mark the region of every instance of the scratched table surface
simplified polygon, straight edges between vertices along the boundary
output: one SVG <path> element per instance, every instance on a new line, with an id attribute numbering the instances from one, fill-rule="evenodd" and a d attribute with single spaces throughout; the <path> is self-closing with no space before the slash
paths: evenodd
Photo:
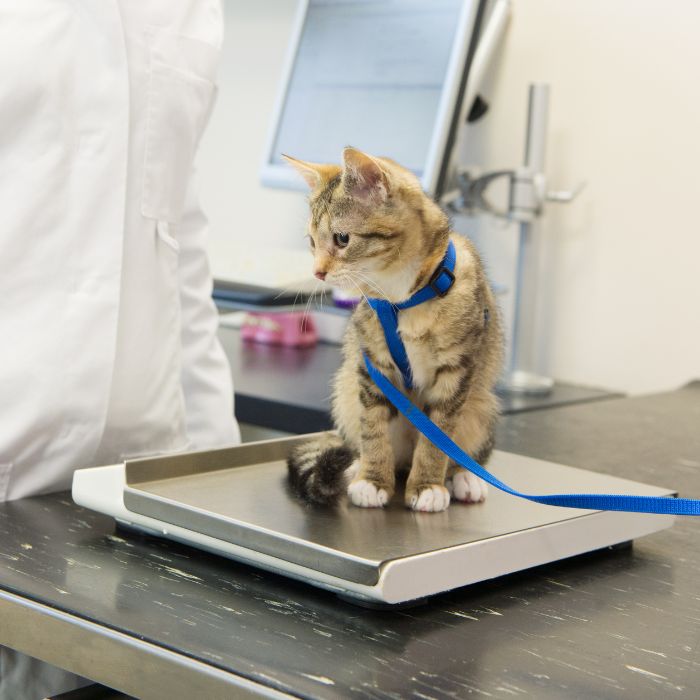
<path id="1" fill-rule="evenodd" d="M 672 529 L 641 539 L 632 549 L 592 554 L 435 597 L 424 606 L 392 611 L 361 609 L 311 587 L 165 541 L 116 532 L 110 519 L 75 506 L 66 493 L 0 505 L 0 587 L 190 656 L 298 697 L 331 698 L 604 698 L 699 697 L 700 688 L 700 519 L 681 519 Z M 618 399 L 504 417 L 500 425 L 499 447 L 534 456 L 676 488 L 684 495 L 700 495 L 700 381 L 677 391 L 642 398 Z"/>

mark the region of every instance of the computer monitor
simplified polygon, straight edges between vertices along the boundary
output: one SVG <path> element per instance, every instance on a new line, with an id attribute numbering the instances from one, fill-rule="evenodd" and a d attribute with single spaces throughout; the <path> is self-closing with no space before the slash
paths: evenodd
<path id="1" fill-rule="evenodd" d="M 462 105 L 466 81 L 486 0 L 303 0 L 300 5 L 281 88 L 274 114 L 262 172 L 263 185 L 303 190 L 303 180 L 280 158 L 282 153 L 313 162 L 338 163 L 344 146 L 351 145 L 374 155 L 388 156 L 412 170 L 420 179 L 425 192 L 439 199 L 444 190 L 451 151 L 467 105 Z"/>

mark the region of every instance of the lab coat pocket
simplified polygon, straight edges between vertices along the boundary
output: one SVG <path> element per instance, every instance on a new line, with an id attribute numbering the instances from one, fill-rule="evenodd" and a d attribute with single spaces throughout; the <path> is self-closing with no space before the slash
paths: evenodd
<path id="1" fill-rule="evenodd" d="M 160 308 L 169 308 L 172 315 L 172 323 L 171 330 L 179 335 L 180 330 L 179 305 L 179 267 L 180 245 L 173 232 L 178 228 L 166 221 L 158 220 L 155 224 L 156 239 L 157 273 L 159 281 L 158 288 L 163 295 L 159 302 Z"/>
<path id="2" fill-rule="evenodd" d="M 158 238 L 175 254 L 176 258 L 179 254 L 180 246 L 178 241 L 173 236 L 170 231 L 170 226 L 168 222 L 162 220 L 157 222 L 156 226 L 156 230 Z M 177 265 L 175 265 L 173 272 L 177 272 Z"/>
<path id="3" fill-rule="evenodd" d="M 214 80 L 219 52 L 216 48 L 198 40 L 158 30 L 149 30 L 150 54 L 148 100 L 142 196 L 142 212 L 144 216 L 177 224 L 181 218 L 189 176 L 199 140 L 209 117 L 216 93 Z"/>
<path id="4" fill-rule="evenodd" d="M 10 479 L 13 466 L 13 462 L 4 463 L 0 462 L 0 502 L 5 501 L 9 490 Z"/>

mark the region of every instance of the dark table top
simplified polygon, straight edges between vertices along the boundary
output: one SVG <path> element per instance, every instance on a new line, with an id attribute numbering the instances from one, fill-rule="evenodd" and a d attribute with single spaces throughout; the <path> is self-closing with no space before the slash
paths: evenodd
<path id="1" fill-rule="evenodd" d="M 316 347 L 298 349 L 272 346 L 242 341 L 239 330 L 223 326 L 218 333 L 232 368 L 236 401 L 236 415 L 240 421 L 292 433 L 302 433 L 332 429 L 330 414 L 331 380 L 341 363 L 340 346 L 320 342 Z M 621 396 L 610 391 L 558 382 L 548 396 L 500 395 L 502 412 L 506 414 Z"/>
<path id="2" fill-rule="evenodd" d="M 641 539 L 633 549 L 592 554 L 438 596 L 419 608 L 374 612 L 343 602 L 330 593 L 166 541 L 116 532 L 111 519 L 77 507 L 65 493 L 0 504 L 0 588 L 144 639 L 297 696 L 327 698 L 350 697 L 377 698 L 603 698 L 698 697 L 700 685 L 700 519 L 682 518 L 672 529 Z M 678 391 L 641 398 L 617 399 L 508 416 L 501 420 L 497 445 L 502 449 L 675 488 L 684 496 L 700 496 L 700 381 Z"/>

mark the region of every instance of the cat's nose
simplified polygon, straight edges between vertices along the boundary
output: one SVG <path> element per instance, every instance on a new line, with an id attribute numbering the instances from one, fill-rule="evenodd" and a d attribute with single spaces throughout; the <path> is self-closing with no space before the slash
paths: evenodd
<path id="1" fill-rule="evenodd" d="M 320 280 L 325 280 L 327 273 L 326 271 L 318 270 L 316 270 L 314 274 L 316 275 L 314 276 Z"/>

